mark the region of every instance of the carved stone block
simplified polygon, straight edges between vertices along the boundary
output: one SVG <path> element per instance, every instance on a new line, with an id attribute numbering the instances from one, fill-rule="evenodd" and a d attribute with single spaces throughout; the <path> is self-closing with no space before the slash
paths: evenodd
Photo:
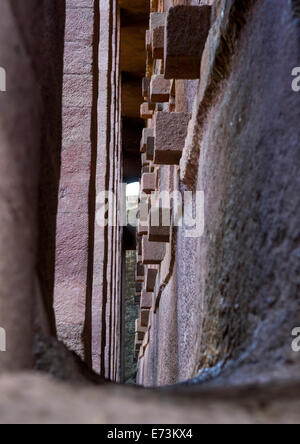
<path id="1" fill-rule="evenodd" d="M 170 8 L 166 19 L 165 36 L 165 49 L 164 53 L 165 69 L 165 79 L 198 79 L 200 76 L 200 68 L 202 56 L 210 28 L 211 20 L 211 6 L 185 6 L 181 5 Z"/>

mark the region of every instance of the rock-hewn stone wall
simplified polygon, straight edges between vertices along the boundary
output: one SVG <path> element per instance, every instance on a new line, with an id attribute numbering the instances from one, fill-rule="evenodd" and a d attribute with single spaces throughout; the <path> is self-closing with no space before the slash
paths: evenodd
<path id="1" fill-rule="evenodd" d="M 131 250 L 126 252 L 126 264 L 125 277 L 126 281 L 125 288 L 125 377 L 125 381 L 129 380 L 134 381 L 136 372 L 136 363 L 134 359 L 134 351 L 133 346 L 135 338 L 135 322 L 137 318 L 138 314 L 138 308 L 135 303 L 135 278 L 136 256 L 136 252 Z"/>

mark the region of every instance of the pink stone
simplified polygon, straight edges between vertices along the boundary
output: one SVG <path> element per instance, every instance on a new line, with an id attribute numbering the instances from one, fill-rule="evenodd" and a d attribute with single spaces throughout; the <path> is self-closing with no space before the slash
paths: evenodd
<path id="1" fill-rule="evenodd" d="M 171 90 L 171 82 L 170 80 L 166 80 L 163 75 L 153 75 L 151 79 L 150 88 L 150 100 L 154 103 L 164 103 L 169 101 L 170 94 Z"/>
<path id="2" fill-rule="evenodd" d="M 142 153 L 141 158 L 141 162 L 143 167 L 149 166 L 149 161 L 147 160 L 146 153 Z"/>
<path id="3" fill-rule="evenodd" d="M 144 173 L 142 177 L 141 188 L 142 192 L 146 194 L 151 194 L 156 189 L 156 185 L 157 177 L 155 173 Z"/>
<path id="4" fill-rule="evenodd" d="M 148 327 L 149 319 L 150 315 L 150 312 L 151 311 L 142 309 L 140 315 L 140 322 L 142 327 Z"/>
<path id="5" fill-rule="evenodd" d="M 142 104 L 140 108 L 140 114 L 141 118 L 147 120 L 147 119 L 151 119 L 153 114 L 153 111 L 149 109 L 149 105 L 146 102 Z"/>
<path id="6" fill-rule="evenodd" d="M 190 114 L 186 113 L 157 112 L 155 122 L 155 144 L 154 163 L 162 165 L 178 165 L 180 161 L 185 143 L 186 135 L 187 137 L 188 124 L 190 120 Z"/>
<path id="7" fill-rule="evenodd" d="M 210 28 L 211 20 L 211 6 L 180 6 L 171 7 L 168 13 L 166 21 L 165 40 L 165 52 L 164 56 L 165 76 L 166 79 L 198 79 L 200 76 L 200 67 L 202 55 Z"/>
<path id="8" fill-rule="evenodd" d="M 164 242 L 168 243 L 170 240 L 171 221 L 170 214 L 170 209 L 155 208 L 150 211 L 149 215 L 148 238 L 149 242 Z"/>
<path id="9" fill-rule="evenodd" d="M 164 243 L 156 242 L 149 242 L 144 235 L 143 240 L 143 264 L 148 265 L 158 265 L 163 261 L 166 251 L 166 247 Z"/>

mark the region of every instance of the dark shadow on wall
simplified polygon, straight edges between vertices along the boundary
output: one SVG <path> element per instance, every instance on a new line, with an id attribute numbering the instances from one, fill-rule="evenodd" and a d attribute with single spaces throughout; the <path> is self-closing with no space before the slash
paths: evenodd
<path id="1" fill-rule="evenodd" d="M 11 5 L 17 20 L 27 48 L 31 55 L 33 66 L 41 93 L 43 106 L 40 167 L 39 200 L 38 215 L 39 223 L 37 269 L 42 293 L 46 310 L 50 321 L 51 333 L 55 336 L 55 320 L 53 306 L 53 300 L 55 257 L 56 220 L 58 201 L 58 191 L 60 175 L 62 130 L 62 91 L 65 19 L 65 0 L 11 0 Z"/>

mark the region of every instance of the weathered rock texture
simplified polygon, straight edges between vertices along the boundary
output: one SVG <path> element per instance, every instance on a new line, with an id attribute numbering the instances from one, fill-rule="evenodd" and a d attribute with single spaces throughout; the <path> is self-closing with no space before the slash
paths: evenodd
<path id="1" fill-rule="evenodd" d="M 232 390 L 225 389 L 209 390 L 190 388 L 181 393 L 162 393 L 158 394 L 151 391 L 129 387 L 122 387 L 111 384 L 101 387 L 89 386 L 81 384 L 73 385 L 67 383 L 57 382 L 45 376 L 30 374 L 22 374 L 15 376 L 5 375 L 0 378 L 0 424 L 164 424 L 294 424 L 299 422 L 299 382 L 294 381 L 289 384 L 281 384 L 277 386 L 259 387 L 258 391 L 250 387 Z"/>
<path id="2" fill-rule="evenodd" d="M 124 352 L 125 364 L 125 374 L 124 379 L 125 381 L 134 382 L 136 374 L 136 363 L 134 360 L 133 346 L 135 335 L 135 321 L 138 315 L 138 309 L 135 303 L 135 270 L 136 264 L 135 255 L 135 251 L 127 251 L 126 258 L 126 278 L 125 305 L 125 348 Z"/>
<path id="3" fill-rule="evenodd" d="M 299 296 L 299 181 L 297 172 L 300 166 L 299 146 L 300 142 L 299 122 L 300 96 L 291 89 L 293 67 L 299 66 L 299 2 L 265 1 L 218 1 L 213 3 L 212 24 L 202 58 L 200 82 L 177 80 L 175 84 L 175 112 L 193 112 L 179 169 L 175 171 L 173 183 L 179 191 L 192 190 L 205 190 L 205 231 L 201 238 L 187 238 L 184 228 L 173 229 L 171 242 L 159 270 L 155 288 L 156 310 L 149 325 L 149 335 L 141 347 L 138 366 L 138 382 L 146 386 L 163 385 L 194 378 L 194 383 L 218 377 L 217 381 L 235 383 L 266 381 L 278 378 L 287 378 L 299 372 L 299 355 L 291 350 L 291 331 L 300 321 Z M 167 186 L 165 175 L 161 169 L 158 189 Z M 156 134 L 156 146 L 160 143 Z"/>
<path id="4" fill-rule="evenodd" d="M 7 93 L 1 93 L 1 126 L 0 130 L 1 146 L 1 196 L 0 203 L 1 231 L 1 265 L 0 326 L 6 330 L 7 352 L 0 354 L 0 368 L 13 370 L 33 366 L 32 345 L 35 332 L 42 329 L 46 332 L 55 331 L 52 305 L 53 293 L 53 278 L 57 189 L 60 165 L 60 131 L 63 33 L 64 25 L 64 1 L 38 1 L 30 0 L 25 3 L 17 0 L 1 2 L 1 66 L 6 70 L 7 84 Z M 44 313 L 47 306 L 47 317 Z"/>

